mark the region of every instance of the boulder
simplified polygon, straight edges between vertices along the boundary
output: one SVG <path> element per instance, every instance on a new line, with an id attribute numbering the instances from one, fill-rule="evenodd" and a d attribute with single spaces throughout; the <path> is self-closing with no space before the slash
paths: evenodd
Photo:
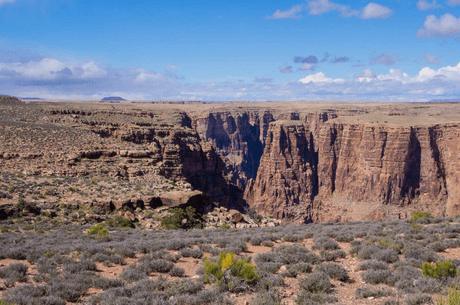
<path id="1" fill-rule="evenodd" d="M 196 190 L 192 191 L 172 191 L 165 193 L 161 194 L 159 197 L 161 201 L 164 206 L 173 207 L 184 205 L 201 205 L 203 202 L 203 192 Z"/>
<path id="2" fill-rule="evenodd" d="M 242 221 L 243 220 L 243 216 L 239 211 L 232 209 L 228 212 L 228 214 L 230 221 L 234 223 L 238 223 Z"/>

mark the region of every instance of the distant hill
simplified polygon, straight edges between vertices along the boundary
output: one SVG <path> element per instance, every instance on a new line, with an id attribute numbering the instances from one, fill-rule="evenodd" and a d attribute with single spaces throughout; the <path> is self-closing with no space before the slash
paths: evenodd
<path id="1" fill-rule="evenodd" d="M 101 102 L 120 102 L 125 101 L 127 100 L 123 98 L 118 96 L 107 96 L 109 97 L 105 97 L 101 99 Z"/>
<path id="2" fill-rule="evenodd" d="M 11 96 L 4 95 L 0 95 L 0 104 L 5 105 L 9 105 L 20 104 L 24 103 L 21 100 L 15 97 Z"/>

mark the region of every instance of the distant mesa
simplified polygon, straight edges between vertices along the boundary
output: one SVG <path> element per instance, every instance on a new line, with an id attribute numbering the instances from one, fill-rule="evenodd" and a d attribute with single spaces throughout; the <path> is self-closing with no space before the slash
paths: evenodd
<path id="1" fill-rule="evenodd" d="M 107 102 L 116 103 L 124 101 L 125 101 L 127 100 L 123 98 L 118 96 L 109 96 L 107 97 L 103 97 L 101 100 L 101 102 Z"/>
<path id="2" fill-rule="evenodd" d="M 44 99 L 37 97 L 20 97 L 20 100 L 25 101 L 41 101 Z"/>

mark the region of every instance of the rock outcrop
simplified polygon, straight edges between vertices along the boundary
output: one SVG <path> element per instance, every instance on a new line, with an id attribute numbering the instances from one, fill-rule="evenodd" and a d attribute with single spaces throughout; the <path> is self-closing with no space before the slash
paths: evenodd
<path id="1" fill-rule="evenodd" d="M 460 104 L 389 105 L 345 105 L 285 104 L 242 105 L 230 104 L 133 104 L 23 103 L 16 99 L 0 97 L 0 205 L 4 205 L 0 217 L 7 217 L 20 198 L 42 207 L 60 205 L 87 207 L 105 214 L 118 211 L 129 212 L 131 219 L 137 210 L 191 204 L 206 208 L 218 206 L 233 211 L 229 218 L 234 222 L 246 211 L 253 209 L 263 216 L 298 222 L 363 220 L 386 218 L 405 218 L 414 210 L 427 210 L 436 215 L 460 215 L 460 119 Z"/>

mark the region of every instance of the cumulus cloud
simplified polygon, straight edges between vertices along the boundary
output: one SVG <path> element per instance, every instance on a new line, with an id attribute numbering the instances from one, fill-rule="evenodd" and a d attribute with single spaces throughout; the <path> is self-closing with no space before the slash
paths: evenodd
<path id="1" fill-rule="evenodd" d="M 371 2 L 361 9 L 354 9 L 349 6 L 337 3 L 330 0 L 309 0 L 307 7 L 308 11 L 310 15 L 320 15 L 334 11 L 345 17 L 358 17 L 364 19 L 381 19 L 389 17 L 392 13 L 391 9 L 387 7 L 377 3 Z"/>
<path id="2" fill-rule="evenodd" d="M 334 83 L 342 83 L 345 81 L 342 79 L 338 78 L 336 79 L 328 77 L 322 72 L 318 72 L 318 73 L 311 74 L 304 77 L 299 80 L 299 82 L 304 84 L 317 83 L 323 84 Z"/>
<path id="3" fill-rule="evenodd" d="M 438 81 L 452 84 L 460 81 L 460 62 L 456 65 L 442 67 L 438 69 L 433 69 L 429 67 L 422 67 L 417 74 L 412 76 L 398 69 L 390 69 L 388 73 L 384 74 L 375 74 L 371 69 L 366 69 L 354 79 L 361 83 L 366 83 L 384 81 L 394 81 L 403 84 L 421 84 L 434 81 Z"/>
<path id="4" fill-rule="evenodd" d="M 460 32 L 460 19 L 448 13 L 447 13 L 439 17 L 432 15 L 427 16 L 423 25 L 417 32 L 418 36 L 422 37 L 426 37 L 445 36 L 443 37 L 452 36 L 457 36 Z"/>
<path id="5" fill-rule="evenodd" d="M 72 62 L 51 57 L 34 57 L 27 60 L 6 61 L 0 62 L 0 93 L 22 96 L 34 96 L 46 98 L 98 99 L 103 96 L 122 96 L 129 99 L 174 100 L 272 100 L 365 99 L 427 100 L 437 98 L 451 98 L 460 96 L 460 63 L 439 68 L 423 67 L 416 73 L 410 75 L 400 70 L 392 68 L 385 73 L 378 74 L 368 69 L 357 75 L 344 78 L 333 77 L 322 71 L 308 74 L 301 78 L 296 77 L 295 81 L 287 82 L 264 77 L 247 80 L 236 79 L 224 81 L 202 82 L 188 81 L 172 73 L 169 68 L 162 72 L 140 69 L 117 69 L 103 66 L 94 61 Z M 282 68 L 293 73 L 294 66 L 287 66 Z M 299 66 L 310 65 L 309 63 L 300 63 Z M 327 59 L 332 62 L 334 56 Z"/>
<path id="6" fill-rule="evenodd" d="M 279 9 L 274 12 L 269 18 L 270 19 L 295 19 L 300 18 L 301 14 L 303 10 L 303 6 L 301 5 L 295 5 L 290 8 L 286 10 L 281 10 Z"/>
<path id="7" fill-rule="evenodd" d="M 419 0 L 416 5 L 418 9 L 422 11 L 434 9 L 441 7 L 437 2 L 436 0 Z"/>
<path id="8" fill-rule="evenodd" d="M 361 16 L 363 19 L 383 19 L 388 17 L 392 14 L 392 10 L 389 8 L 385 6 L 375 3 L 371 2 L 364 7 L 362 11 Z"/>
<path id="9" fill-rule="evenodd" d="M 336 11 L 343 16 L 347 17 L 354 16 L 358 15 L 360 13 L 356 10 L 352 10 L 349 6 L 338 4 L 332 1 L 328 0 L 310 0 L 308 3 L 308 11 L 310 15 L 319 15 L 333 11 Z"/>
<path id="10" fill-rule="evenodd" d="M 106 71 L 95 63 L 91 61 L 79 65 L 71 64 L 66 64 L 59 60 L 52 58 L 43 58 L 38 60 L 32 60 L 24 62 L 12 62 L 0 63 L 0 78 L 14 78 L 30 80 L 42 80 L 71 79 L 88 79 L 106 76 Z"/>

